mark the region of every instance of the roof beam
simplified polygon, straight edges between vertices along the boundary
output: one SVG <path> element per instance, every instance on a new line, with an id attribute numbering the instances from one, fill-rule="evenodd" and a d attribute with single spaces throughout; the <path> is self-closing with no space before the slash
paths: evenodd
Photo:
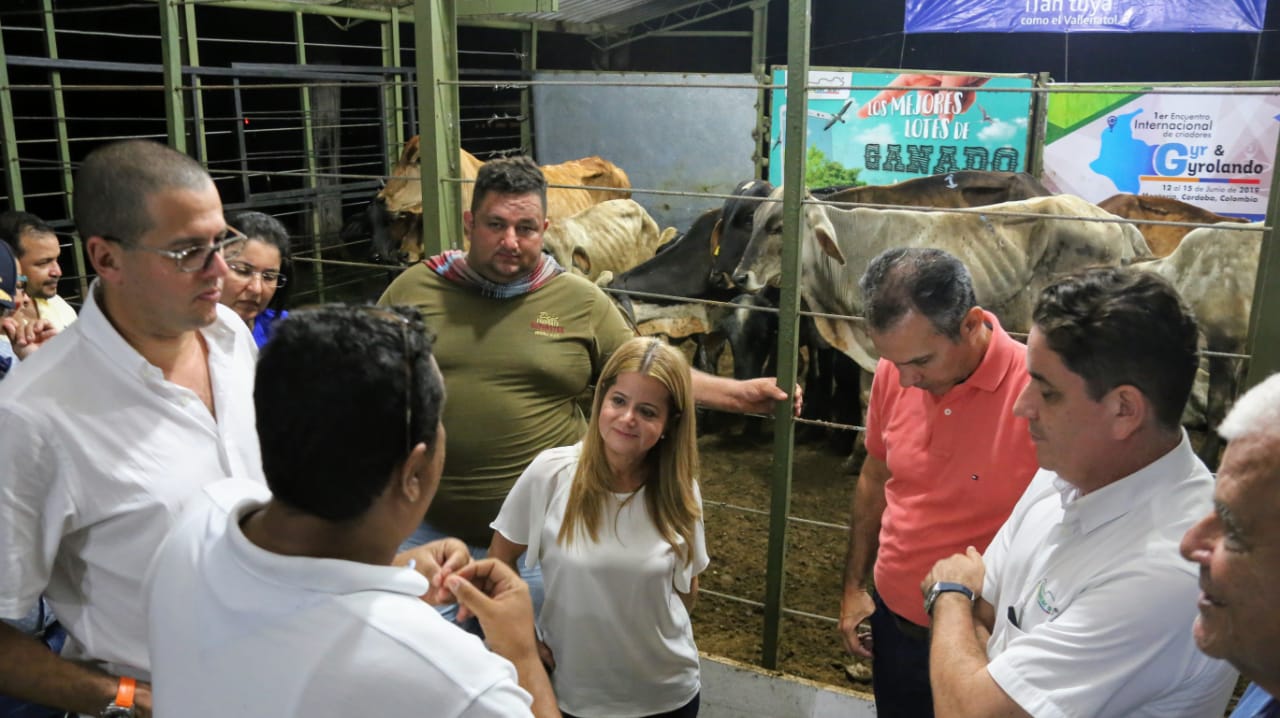
<path id="1" fill-rule="evenodd" d="M 539 13 L 554 12 L 559 9 L 559 0 L 464 0 L 458 3 L 456 11 L 459 18 L 463 17 L 481 15 L 496 15 L 522 13 Z"/>
<path id="2" fill-rule="evenodd" d="M 761 0 L 697 0 L 653 18 L 636 23 L 625 31 L 606 33 L 588 37 L 587 41 L 599 50 L 606 51 L 628 44 L 729 13 L 753 8 Z"/>

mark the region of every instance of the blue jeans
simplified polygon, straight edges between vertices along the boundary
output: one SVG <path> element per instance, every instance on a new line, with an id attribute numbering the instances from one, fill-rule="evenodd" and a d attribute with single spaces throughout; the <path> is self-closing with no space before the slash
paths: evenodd
<path id="1" fill-rule="evenodd" d="M 877 593 L 874 597 L 876 608 L 870 619 L 873 641 L 872 679 L 877 715 L 887 718 L 932 718 L 934 714 L 929 676 L 929 637 L 927 628 L 912 623 L 891 612 Z"/>
<path id="2" fill-rule="evenodd" d="M 517 559 L 521 577 L 528 585 L 535 618 L 539 615 L 545 594 L 541 566 L 530 569 L 524 566 L 525 553 Z M 450 537 L 424 521 L 400 547 L 401 552 L 433 541 Z M 458 607 L 455 603 L 436 607 L 437 611 L 445 618 L 451 622 L 455 621 Z M 467 544 L 473 558 L 481 559 L 486 556 L 488 548 Z M 479 629 L 478 623 L 474 618 L 461 625 L 465 629 L 477 635 L 483 635 Z"/>

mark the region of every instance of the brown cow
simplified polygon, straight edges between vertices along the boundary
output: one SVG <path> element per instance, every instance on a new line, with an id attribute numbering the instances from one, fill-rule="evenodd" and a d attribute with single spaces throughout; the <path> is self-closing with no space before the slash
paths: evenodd
<path id="1" fill-rule="evenodd" d="M 407 143 L 386 184 L 370 206 L 371 222 L 374 232 L 374 254 L 384 258 L 397 258 L 401 261 L 411 263 L 418 261 L 422 254 L 421 230 L 423 209 L 420 176 L 420 139 L 415 135 Z M 547 219 L 568 218 L 595 204 L 612 199 L 628 199 L 630 184 L 624 170 L 597 155 L 541 167 L 550 185 L 572 185 L 617 188 L 582 190 L 550 186 L 547 193 Z M 482 162 L 466 151 L 461 149 L 459 176 L 465 180 L 474 180 Z M 462 209 L 470 209 L 473 187 L 473 182 L 463 182 L 462 187 Z"/>
<path id="2" fill-rule="evenodd" d="M 1147 220 L 1202 223 L 1207 224 L 1225 222 L 1244 223 L 1248 220 L 1219 215 L 1201 208 L 1172 198 L 1150 195 L 1137 195 L 1122 193 L 1108 198 L 1098 203 L 1099 207 L 1120 217 L 1133 220 Z M 1193 227 L 1185 227 L 1142 223 L 1134 222 L 1147 242 L 1153 254 L 1158 258 L 1169 256 Z"/>

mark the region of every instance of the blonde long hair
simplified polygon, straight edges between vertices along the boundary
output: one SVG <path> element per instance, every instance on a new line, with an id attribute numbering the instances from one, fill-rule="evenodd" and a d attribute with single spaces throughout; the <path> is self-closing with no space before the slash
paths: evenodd
<path id="1" fill-rule="evenodd" d="M 597 541 L 606 503 L 611 493 L 612 472 L 607 462 L 599 427 L 599 415 L 604 399 L 622 373 L 634 372 L 657 379 L 671 395 L 665 434 L 645 457 L 651 471 L 644 496 L 648 512 L 658 531 L 688 565 L 693 559 L 691 550 L 695 528 L 702 514 L 695 499 L 693 485 L 698 469 L 694 402 L 689 364 L 679 351 L 657 339 L 634 338 L 618 348 L 606 364 L 596 386 L 589 425 L 571 488 L 563 522 L 557 537 L 557 544 L 571 543 L 583 531 L 593 541 Z"/>

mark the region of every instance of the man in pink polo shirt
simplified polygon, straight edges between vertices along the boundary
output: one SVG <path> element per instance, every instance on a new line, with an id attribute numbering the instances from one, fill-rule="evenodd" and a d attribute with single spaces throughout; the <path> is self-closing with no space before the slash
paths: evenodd
<path id="1" fill-rule="evenodd" d="M 872 658 L 873 682 L 878 716 L 932 717 L 933 711 L 929 677 L 929 620 L 921 602 L 920 583 L 936 561 L 973 545 L 984 550 L 1011 511 L 1038 467 L 1026 420 L 1013 416 L 1012 406 L 1028 380 L 1025 347 L 1008 336 L 995 316 L 978 306 L 969 272 L 956 257 L 937 249 L 901 248 L 885 251 L 872 261 L 860 281 L 870 336 L 881 358 L 876 369 L 866 425 L 867 456 L 855 490 L 839 627 L 847 649 L 855 655 Z M 874 564 L 874 594 L 866 581 Z M 859 628 L 870 616 L 870 634 Z"/>

